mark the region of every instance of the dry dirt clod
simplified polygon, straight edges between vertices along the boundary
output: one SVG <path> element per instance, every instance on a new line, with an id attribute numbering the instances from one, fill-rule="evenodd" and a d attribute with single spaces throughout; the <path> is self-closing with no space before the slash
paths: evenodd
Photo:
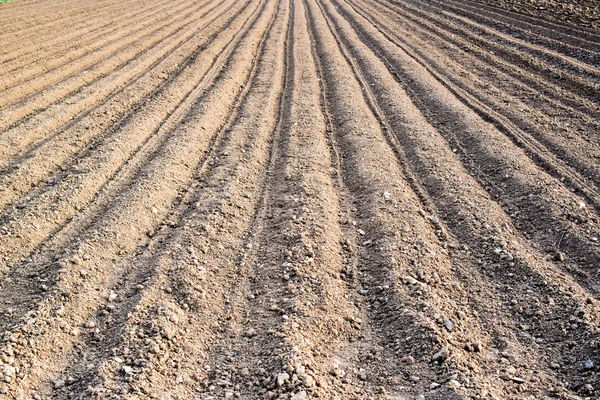
<path id="1" fill-rule="evenodd" d="M 292 396 L 291 399 L 292 400 L 304 400 L 308 399 L 308 396 L 306 391 L 300 391 Z"/>
<path id="2" fill-rule="evenodd" d="M 444 323 L 444 327 L 445 327 L 447 331 L 452 331 L 454 326 L 454 325 L 450 320 L 446 320 Z"/>
<path id="3" fill-rule="evenodd" d="M 448 348 L 444 345 L 438 352 L 434 354 L 431 358 L 433 362 L 442 362 L 446 360 L 448 358 L 450 354 Z"/>
<path id="4" fill-rule="evenodd" d="M 278 387 L 283 387 L 290 377 L 288 373 L 286 372 L 281 373 L 277 374 L 276 381 Z"/>
<path id="5" fill-rule="evenodd" d="M 59 389 L 65 386 L 66 382 L 64 381 L 66 380 L 61 379 L 53 381 L 53 385 L 54 389 Z"/>

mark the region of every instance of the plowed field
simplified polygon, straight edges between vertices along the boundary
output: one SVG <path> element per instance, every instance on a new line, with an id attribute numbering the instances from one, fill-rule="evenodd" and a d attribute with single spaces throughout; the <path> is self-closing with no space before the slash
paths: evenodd
<path id="1" fill-rule="evenodd" d="M 136 0 L 15 0 L 0 5 L 0 399 L 316 399 L 596 399 L 600 390 L 600 30 L 469 0 L 186 0 L 147 2 Z"/>

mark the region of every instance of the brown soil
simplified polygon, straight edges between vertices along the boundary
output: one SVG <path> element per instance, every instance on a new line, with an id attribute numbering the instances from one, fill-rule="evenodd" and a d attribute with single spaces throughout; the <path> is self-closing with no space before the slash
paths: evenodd
<path id="1" fill-rule="evenodd" d="M 556 20 L 578 25 L 582 27 L 600 29 L 600 5 L 597 0 L 476 0 L 482 3 L 485 3 L 496 6 L 522 14 Z"/>
<path id="2" fill-rule="evenodd" d="M 458 0 L 180 0 L 176 2 L 41 0 L 15 0 L 0 6 L 0 83 L 0 399 L 551 399 L 596 399 L 600 388 L 600 32 L 592 28 L 594 16 L 586 2 L 568 7 L 577 18 L 557 20 L 542 3 Z"/>

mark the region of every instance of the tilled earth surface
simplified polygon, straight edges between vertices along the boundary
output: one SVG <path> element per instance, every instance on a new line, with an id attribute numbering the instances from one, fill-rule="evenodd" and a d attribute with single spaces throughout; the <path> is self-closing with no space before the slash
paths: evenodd
<path id="1" fill-rule="evenodd" d="M 585 27 L 593 27 L 600 30 L 600 2 L 597 0 L 479 0 L 477 1 L 497 6 L 520 13 L 567 22 Z"/>
<path id="2" fill-rule="evenodd" d="M 137 0 L 16 0 L 0 5 L 0 396 L 4 399 L 565 399 L 598 398 L 600 391 L 600 31 L 467 0 L 191 0 L 145 2 Z"/>

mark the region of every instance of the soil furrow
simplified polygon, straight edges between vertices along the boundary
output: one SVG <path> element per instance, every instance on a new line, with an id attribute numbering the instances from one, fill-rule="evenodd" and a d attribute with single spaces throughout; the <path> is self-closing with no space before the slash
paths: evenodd
<path id="1" fill-rule="evenodd" d="M 482 84 L 475 90 L 470 91 L 478 96 L 490 98 L 488 93 L 492 93 L 495 98 L 495 107 L 502 107 L 520 115 L 520 102 L 525 101 L 532 104 L 536 111 L 543 109 L 555 126 L 557 121 L 566 121 L 558 127 L 559 131 L 573 124 L 572 130 L 577 130 L 576 134 L 587 140 L 589 137 L 598 139 L 596 134 L 597 118 L 593 117 L 597 112 L 597 107 L 593 104 L 582 102 L 582 99 L 573 98 L 565 94 L 557 99 L 556 93 L 559 89 L 536 78 L 521 69 L 521 73 L 514 76 L 515 65 L 500 62 L 484 48 L 473 46 L 466 46 L 461 41 L 451 37 L 446 37 L 437 30 L 433 30 L 429 33 L 425 32 L 409 41 L 403 39 L 414 32 L 423 32 L 420 26 L 411 24 L 404 36 L 399 32 L 392 34 L 396 41 L 408 45 L 425 60 L 435 65 L 428 53 L 415 46 L 415 41 L 427 47 L 435 45 L 440 49 L 440 53 L 446 53 L 448 57 L 437 63 L 437 70 L 449 69 L 444 65 L 451 64 L 465 65 L 462 71 L 448 75 L 453 82 L 462 81 L 461 86 L 472 85 L 469 80 L 477 74 Z M 399 24 L 395 21 L 387 24 L 386 31 L 394 32 Z M 528 121 L 538 122 L 535 116 L 524 118 Z M 513 93 L 513 98 L 507 98 L 507 93 Z M 424 36 L 424 41 L 419 40 Z M 543 102 L 547 102 L 545 108 Z"/>
<path id="2" fill-rule="evenodd" d="M 53 184 L 30 199 L 27 205 L 17 212 L 6 216 L 11 234 L 3 240 L 3 253 L 6 251 L 19 258 L 27 256 L 39 246 L 44 248 L 42 240 L 52 239 L 55 232 L 59 232 L 68 223 L 73 223 L 82 230 L 87 224 L 76 221 L 81 218 L 89 219 L 88 214 L 101 213 L 120 192 L 131 185 L 131 181 L 148 162 L 166 150 L 176 134 L 179 126 L 194 115 L 204 92 L 216 80 L 216 76 L 239 42 L 243 29 L 229 38 L 227 34 L 217 37 L 218 31 L 212 35 L 217 38 L 189 68 L 165 90 L 164 95 L 169 101 L 140 110 L 133 119 L 119 129 L 111 139 L 98 145 L 93 153 L 77 158 L 76 164 L 69 167 L 67 172 L 55 177 Z M 35 233 L 29 231 L 33 223 L 36 228 Z M 248 24 L 252 16 L 244 16 Z M 228 29 L 234 33 L 235 25 Z M 187 92 L 181 90 L 188 84 Z M 41 217 L 54 214 L 53 218 Z M 8 262 L 4 268 L 11 268 Z"/>
<path id="3" fill-rule="evenodd" d="M 29 15 L 24 19 L 12 21 L 6 17 L 6 26 L 10 26 L 14 30 L 8 31 L 0 36 L 0 40 L 7 42 L 7 46 L 3 48 L 2 56 L 6 55 L 10 49 L 19 47 L 18 43 L 11 42 L 8 40 L 12 36 L 18 35 L 25 40 L 37 35 L 39 37 L 41 32 L 48 32 L 48 25 L 58 25 L 55 32 L 59 33 L 68 26 L 59 22 L 66 19 L 75 23 L 81 15 L 80 22 L 83 22 L 93 12 L 101 13 L 104 9 L 109 11 L 115 7 L 113 0 L 107 0 L 103 2 L 97 2 L 92 9 L 84 11 L 75 9 L 71 9 L 68 13 L 57 14 L 61 16 L 52 20 L 41 21 L 31 17 L 31 11 L 25 11 Z M 58 15 L 52 12 L 43 13 L 43 10 L 35 10 L 46 16 L 52 15 L 53 16 Z M 25 31 L 28 29 L 24 26 L 28 24 L 31 31 L 29 36 Z M 51 7 L 55 9 L 61 5 L 54 3 Z"/>
<path id="4" fill-rule="evenodd" d="M 430 126 L 412 103 L 400 85 L 396 84 L 395 89 L 389 84 L 392 80 L 384 64 L 368 60 L 373 57 L 357 49 L 352 58 L 360 61 L 362 69 L 369 78 L 364 87 L 377 93 L 373 97 L 379 99 L 403 147 L 409 150 L 409 161 L 417 170 L 419 180 L 426 185 L 443 223 L 449 219 L 449 231 L 460 246 L 469 249 L 466 257 L 462 257 L 459 274 L 471 290 L 472 307 L 476 307 L 484 316 L 488 327 L 517 342 L 502 344 L 520 356 L 530 353 L 540 353 L 546 365 L 541 364 L 542 369 L 551 363 L 564 357 L 562 348 L 553 348 L 556 335 L 563 336 L 563 340 L 585 343 L 595 340 L 598 321 L 593 319 L 581 321 L 587 329 L 562 333 L 553 322 L 557 314 L 569 318 L 572 314 L 571 310 L 585 304 L 588 294 L 570 276 L 546 261 L 541 261 L 545 255 L 543 251 L 532 249 L 523 237 L 514 233 L 515 225 L 489 197 L 462 166 L 442 137 Z M 506 298 L 501 305 L 490 310 L 485 297 L 479 297 L 477 293 L 495 293 L 494 298 L 504 298 L 504 287 L 522 296 L 540 300 L 550 296 L 557 300 L 551 307 L 543 306 L 550 315 L 542 318 L 533 318 L 529 312 L 510 305 L 510 298 Z M 480 286 L 476 282 L 486 282 L 482 275 L 477 279 L 472 278 L 473 272 L 480 270 L 498 282 L 494 285 Z M 493 322 L 499 311 L 504 314 L 503 321 L 513 320 L 510 331 Z M 554 291 L 558 281 L 569 287 L 571 294 L 565 295 Z M 534 379 L 552 383 L 557 377 L 537 375 Z M 581 353 L 593 354 L 593 347 L 583 345 L 577 350 Z M 542 349 L 539 345 L 530 346 L 549 339 L 550 345 Z M 358 38 L 349 37 L 350 47 L 357 47 Z M 583 306 L 587 313 L 595 314 L 595 306 Z M 492 253 L 495 240 L 502 253 Z M 580 374 L 575 369 L 572 380 L 580 379 Z M 521 285 L 523 277 L 532 283 L 528 286 Z M 492 379 L 486 377 L 497 389 L 500 385 Z M 511 243 L 512 249 L 500 243 Z M 451 251 L 455 258 L 460 251 Z M 469 263 L 471 269 L 465 268 L 465 263 Z M 510 387 L 505 396 L 510 396 Z M 495 351 L 500 354 L 502 347 Z M 538 359 L 540 354 L 532 357 Z"/>
<path id="5" fill-rule="evenodd" d="M 139 49 L 131 49 L 135 54 L 134 58 L 115 59 L 116 64 L 112 65 L 113 69 L 106 69 L 94 77 L 88 76 L 85 70 L 75 78 L 82 86 L 70 87 L 68 82 L 34 95 L 30 102 L 20 105 L 15 105 L 13 110 L 6 109 L 6 115 L 12 118 L 5 121 L 7 125 L 2 133 L 0 139 L 10 145 L 5 150 L 2 161 L 28 145 L 32 141 L 29 137 L 41 129 L 40 125 L 48 131 L 77 122 L 83 114 L 88 113 L 98 107 L 99 99 L 110 99 L 134 83 L 138 79 L 180 48 L 191 37 L 202 31 L 204 26 L 196 27 L 193 20 L 173 31 L 171 36 L 160 38 Z M 201 14 L 202 19 L 222 5 L 224 1 L 218 1 Z M 156 78 L 166 79 L 169 71 L 158 71 Z M 45 99 L 40 103 L 35 103 L 33 99 Z"/>
<path id="6" fill-rule="evenodd" d="M 531 116 L 524 115 L 526 105 L 520 102 L 523 92 L 523 88 L 518 87 L 514 89 L 516 98 L 509 101 L 504 97 L 509 88 L 503 87 L 504 90 L 495 90 L 503 97 L 496 99 L 490 96 L 485 96 L 485 91 L 490 91 L 489 76 L 487 72 L 481 77 L 482 81 L 475 89 L 472 85 L 474 80 L 470 72 L 457 70 L 443 66 L 449 63 L 447 59 L 436 61 L 416 50 L 422 60 L 428 64 L 430 70 L 441 71 L 444 79 L 456 85 L 479 103 L 483 103 L 486 107 L 484 112 L 479 105 L 475 110 L 487 118 L 492 115 L 492 120 L 501 121 L 501 127 L 512 131 L 512 135 L 525 144 L 525 148 L 534 149 L 533 155 L 545 165 L 552 165 L 556 162 L 544 160 L 544 153 L 552 152 L 551 157 L 555 157 L 586 179 L 592 182 L 586 183 L 568 171 L 559 173 L 565 173 L 566 178 L 573 179 L 578 187 L 586 187 L 592 184 L 599 188 L 600 180 L 596 170 L 597 161 L 600 149 L 588 136 L 580 134 L 579 131 L 593 133 L 596 129 L 597 122 L 589 119 L 585 125 L 580 122 L 581 116 L 577 116 L 571 108 L 559 114 L 556 104 L 549 104 L 547 108 L 552 115 L 547 117 L 539 113 L 539 97 L 535 91 L 532 97 L 536 108 L 531 111 Z M 511 78 L 500 76 L 496 80 L 503 85 Z M 559 133 L 549 132 L 550 125 Z M 399 35 L 394 35 L 394 42 L 398 43 Z M 465 62 L 464 60 L 456 59 L 455 63 Z M 504 114 L 493 111 L 501 109 Z M 575 129 L 569 128 L 571 124 L 575 125 Z M 576 148 L 580 153 L 572 151 Z M 557 119 L 562 122 L 556 124 Z M 412 43 L 411 48 L 416 47 Z M 572 119 L 568 122 L 570 115 Z"/>
<path id="7" fill-rule="evenodd" d="M 177 91 L 173 84 L 205 48 L 213 41 L 217 34 L 224 30 L 244 8 L 232 8 L 234 4 L 222 2 L 214 7 L 215 15 L 200 27 L 180 40 L 157 59 L 150 59 L 151 65 L 139 72 L 124 86 L 110 92 L 108 97 L 100 98 L 101 102 L 97 107 L 83 111 L 80 117 L 71 121 L 17 157 L 2 171 L 4 175 L 1 180 L 6 188 L 0 199 L 0 204 L 5 207 L 32 190 L 30 197 L 45 187 L 36 188 L 44 178 L 52 184 L 51 175 L 72 167 L 74 162 L 73 155 L 81 158 L 92 152 L 106 140 L 114 137 L 115 133 L 135 119 L 138 112 L 150 104 L 168 88 Z M 215 21 L 228 16 L 225 25 L 215 25 Z M 208 39 L 194 34 L 201 30 L 209 34 Z M 34 169 L 30 167 L 40 164 L 40 160 L 52 160 L 46 163 L 41 163 L 44 167 Z M 162 76 L 157 76 L 153 71 L 161 71 Z M 226 8 L 219 10 L 219 5 Z M 78 141 L 72 141 L 75 136 Z"/>
<path id="8" fill-rule="evenodd" d="M 302 4 L 292 4 L 292 29 L 288 30 L 287 81 L 279 137 L 276 141 L 264 197 L 256 227 L 251 237 L 252 252 L 243 259 L 248 281 L 243 291 L 237 293 L 231 301 L 230 312 L 233 316 L 223 330 L 225 340 L 217 342 L 211 353 L 216 354 L 209 364 L 213 373 L 211 381 L 214 387 L 206 393 L 226 396 L 228 392 L 243 398 L 271 397 L 288 393 L 294 397 L 308 393 L 325 395 L 334 387 L 344 389 L 331 379 L 330 370 L 335 366 L 327 356 L 344 338 L 355 329 L 349 320 L 353 306 L 346 298 L 346 284 L 340 276 L 341 249 L 335 189 L 330 177 L 331 162 L 323 135 L 325 131 L 323 117 L 314 106 L 314 101 L 319 101 L 319 88 L 311 58 L 310 47 L 303 15 L 294 10 Z"/>
<path id="9" fill-rule="evenodd" d="M 135 38 L 127 42 L 129 34 L 116 33 L 118 39 L 102 46 L 100 51 L 93 50 L 84 54 L 73 62 L 50 68 L 41 73 L 32 76 L 30 81 L 26 80 L 3 91 L 2 111 L 3 127 L 15 126 L 19 120 L 43 110 L 58 99 L 80 92 L 82 88 L 90 85 L 115 71 L 126 67 L 137 58 L 155 47 L 171 36 L 177 35 L 187 27 L 193 27 L 205 7 L 201 4 L 191 10 L 186 6 L 180 10 L 184 15 L 168 15 L 159 20 L 165 22 L 157 26 L 151 24 L 139 30 L 135 25 L 130 33 Z M 136 44 L 139 39 L 144 40 L 140 50 Z M 181 22 L 179 26 L 172 26 L 174 21 Z M 162 31 L 166 27 L 172 27 L 172 31 Z"/>
<path id="10" fill-rule="evenodd" d="M 451 1 L 447 1 L 444 3 L 437 2 L 437 4 L 463 16 L 484 24 L 495 29 L 516 37 L 522 37 L 551 49 L 560 49 L 560 52 L 571 56 L 596 67 L 600 66 L 599 50 L 597 45 L 586 41 L 577 39 L 560 31 L 545 28 L 542 26 L 524 21 L 517 20 L 502 13 L 486 11 L 481 7 L 474 7 L 466 3 L 458 3 Z"/>
<path id="11" fill-rule="evenodd" d="M 261 181 L 254 178 L 258 170 L 265 167 L 272 124 L 271 115 L 274 110 L 279 91 L 270 87 L 281 80 L 265 67 L 273 67 L 272 53 L 281 49 L 284 15 L 280 15 L 270 35 L 280 36 L 271 43 L 267 42 L 258 59 L 257 74 L 247 86 L 248 90 L 243 96 L 239 112 L 232 120 L 223 140 L 217 147 L 218 151 L 210 159 L 211 166 L 200 175 L 188 202 L 189 206 L 173 235 L 166 240 L 165 247 L 171 250 L 158 254 L 155 261 L 157 272 L 142 294 L 134 318 L 129 318 L 127 332 L 121 339 L 128 345 L 117 350 L 126 352 L 123 357 L 129 365 L 135 357 L 145 359 L 143 364 L 133 364 L 139 367 L 145 367 L 146 363 L 159 372 L 161 380 L 172 381 L 177 378 L 170 367 L 172 360 L 176 360 L 177 373 L 184 382 L 198 382 L 198 387 L 204 387 L 204 366 L 201 360 L 205 357 L 200 351 L 194 359 L 182 360 L 178 352 L 195 353 L 206 347 L 205 343 L 217 325 L 206 322 L 222 316 L 210 314 L 223 307 L 221 296 L 227 297 L 227 292 L 221 293 L 214 290 L 222 285 L 237 284 L 236 279 L 227 284 L 223 279 L 239 271 L 239 251 L 248 232 L 259 190 L 256 185 Z M 118 392 L 128 386 L 133 390 L 146 390 L 153 385 L 154 379 L 149 379 L 147 368 L 135 368 L 130 384 L 121 381 L 121 365 L 107 360 L 101 367 L 103 377 L 92 391 L 100 394 L 108 390 Z M 190 333 L 184 321 L 173 324 L 157 306 L 154 295 L 166 290 L 162 302 L 168 309 L 179 308 L 179 318 L 189 322 L 192 328 Z M 169 351 L 159 357 L 152 356 L 142 338 L 145 331 L 154 340 L 169 346 Z M 221 258 L 207 248 L 220 247 L 226 254 Z M 165 341 L 165 328 L 178 340 L 170 342 L 171 336 Z M 262 116 L 255 112 L 257 107 L 266 109 L 268 113 Z M 228 232 L 226 236 L 214 235 L 215 231 Z M 180 260 L 174 269 L 172 256 Z M 202 307 L 202 302 L 210 302 L 213 307 Z M 160 336 L 153 335 L 157 329 L 161 325 Z M 240 163 L 249 164 L 240 169 Z"/>
<path id="12" fill-rule="evenodd" d="M 74 44 L 67 53 L 63 53 L 62 57 L 53 57 L 47 52 L 42 62 L 38 61 L 32 65 L 17 65 L 23 72 L 10 75 L 11 71 L 7 68 L 6 73 L 8 74 L 1 84 L 0 91 L 3 95 L 2 106 L 22 103 L 34 93 L 54 84 L 58 84 L 79 72 L 85 70 L 91 73 L 98 64 L 98 60 L 102 60 L 136 45 L 137 42 L 152 36 L 179 18 L 185 19 L 199 9 L 205 8 L 206 2 L 191 12 L 184 2 L 179 8 L 167 7 L 170 12 L 166 13 L 164 9 L 153 10 L 149 22 L 142 18 L 137 19 L 137 25 L 127 24 L 114 30 L 99 40 L 88 45 L 79 42 Z"/>
<path id="13" fill-rule="evenodd" d="M 260 14 L 260 19 L 245 36 L 218 81 L 193 115 L 171 141 L 170 146 L 147 164 L 127 191 L 114 200 L 109 210 L 94 222 L 93 226 L 74 243 L 55 261 L 61 267 L 51 278 L 55 282 L 48 297 L 36 308 L 36 328 L 46 330 L 54 326 L 67 324 L 70 328 L 54 337 L 40 336 L 27 332 L 31 325 L 26 322 L 5 332 L 5 336 L 30 336 L 36 353 L 43 348 L 55 347 L 62 350 L 55 353 L 44 370 L 40 370 L 31 349 L 22 349 L 16 362 L 20 368 L 17 377 L 20 390 L 31 390 L 54 374 L 68 359 L 76 339 L 72 330 L 94 329 L 89 323 L 84 324 L 90 317 L 99 300 L 94 288 L 103 287 L 112 278 L 121 274 L 126 265 L 118 263 L 144 241 L 145 233 L 161 219 L 175 199 L 182 184 L 190 179 L 194 170 L 193 166 L 208 149 L 209 139 L 220 130 L 222 123 L 231 112 L 244 83 L 243 78 L 249 76 L 260 38 L 271 16 L 266 12 Z M 81 257 L 85 262 L 84 268 L 73 260 L 79 256 L 68 249 L 86 251 Z M 65 320 L 55 312 L 58 308 L 65 309 Z M 82 268 L 85 272 L 85 278 L 80 277 Z M 8 347 L 14 348 L 14 342 L 9 342 Z"/>
<path id="14" fill-rule="evenodd" d="M 139 3 L 135 7 L 128 3 L 123 3 L 116 6 L 108 7 L 106 11 L 96 10 L 91 18 L 89 15 L 82 15 L 80 23 L 72 19 L 70 24 L 66 24 L 55 30 L 52 35 L 47 33 L 42 42 L 35 39 L 39 37 L 39 32 L 34 33 L 31 38 L 21 37 L 21 42 L 12 53 L 8 53 L 0 64 L 4 68 L 5 73 L 11 71 L 7 68 L 13 64 L 27 65 L 24 62 L 43 59 L 43 54 L 54 50 L 63 48 L 73 42 L 88 40 L 93 43 L 93 38 L 101 37 L 102 33 L 109 32 L 113 28 L 126 19 L 137 19 L 153 11 Z M 111 17 L 116 14 L 120 17 L 112 19 Z M 159 8 L 164 4 L 160 3 L 156 5 Z"/>
<path id="15" fill-rule="evenodd" d="M 544 61 L 545 63 L 554 65 L 557 69 L 567 71 L 569 74 L 576 75 L 588 80 L 597 82 L 596 77 L 598 71 L 598 67 L 580 62 L 576 59 L 557 51 L 553 48 L 545 48 L 537 45 L 536 43 L 506 34 L 500 31 L 490 28 L 485 25 L 456 14 L 446 7 L 438 7 L 435 2 L 427 3 L 422 3 L 417 0 L 416 4 L 420 10 L 433 10 L 426 13 L 433 13 L 441 17 L 440 20 L 446 21 L 457 27 L 467 29 L 473 32 L 477 32 L 482 36 L 489 38 L 490 42 L 498 43 L 513 50 L 513 54 L 522 54 L 526 57 L 536 58 Z"/>
<path id="16" fill-rule="evenodd" d="M 508 17 L 513 21 L 526 22 L 529 26 L 543 28 L 543 29 L 567 36 L 570 36 L 589 43 L 595 43 L 600 38 L 600 34 L 596 30 L 579 27 L 573 25 L 538 17 L 534 15 L 515 12 L 478 1 L 468 0 L 464 0 L 464 4 L 489 13 L 504 15 Z"/>
<path id="17" fill-rule="evenodd" d="M 460 99 L 466 106 L 470 108 L 484 120 L 493 123 L 495 127 L 508 136 L 517 146 L 522 147 L 539 166 L 568 184 L 594 206 L 598 206 L 598 195 L 596 190 L 586 179 L 559 160 L 545 148 L 530 137 L 509 120 L 480 102 L 469 93 L 456 86 L 453 82 L 438 73 L 426 60 L 393 38 L 387 33 L 376 27 L 379 32 L 389 41 L 393 43 L 434 77 L 439 82 L 447 88 L 452 94 Z M 375 23 L 358 10 L 354 8 L 363 18 L 367 18 L 374 27 Z M 589 167 L 584 170 L 589 174 L 593 174 Z M 391 69 L 396 70 L 395 65 L 388 63 Z"/>
<path id="18" fill-rule="evenodd" d="M 57 43 L 50 41 L 45 42 L 43 46 L 31 49 L 29 53 L 14 58 L 9 62 L 1 63 L 5 77 L 1 90 L 5 90 L 32 80 L 38 75 L 57 69 L 81 58 L 92 50 L 97 50 L 102 46 L 102 42 L 112 42 L 116 39 L 122 39 L 128 35 L 125 28 L 131 27 L 131 19 L 137 20 L 139 25 L 144 26 L 151 24 L 156 24 L 156 15 L 163 15 L 168 9 L 171 15 L 177 14 L 171 4 L 168 8 L 169 3 L 165 2 L 149 9 L 136 10 L 127 14 L 125 11 L 130 11 L 130 7 L 121 10 L 122 17 L 109 24 L 104 23 L 106 17 L 102 15 L 95 17 L 104 24 L 99 29 L 90 29 L 89 25 L 84 28 L 85 35 L 71 37 L 60 35 L 61 42 Z M 17 75 L 12 73 L 17 70 L 23 71 Z M 90 38 L 84 38 L 87 34 Z M 113 35 L 116 31 L 118 35 Z M 30 53 L 34 55 L 28 57 Z"/>
<path id="19" fill-rule="evenodd" d="M 439 284 L 447 280 L 453 282 L 455 273 L 440 242 L 445 241 L 443 233 L 426 219 L 418 198 L 407 184 L 394 154 L 389 148 L 382 130 L 374 136 L 373 115 L 369 118 L 355 105 L 343 100 L 344 93 L 361 93 L 357 85 L 337 84 L 339 80 L 327 76 L 329 68 L 339 73 L 341 68 L 330 67 L 325 60 L 322 67 L 326 83 L 332 83 L 326 105 L 332 109 L 333 125 L 333 145 L 339 147 L 342 158 L 342 172 L 351 196 L 351 202 L 356 208 L 354 215 L 360 228 L 356 234 L 358 265 L 360 293 L 364 295 L 367 315 L 375 335 L 369 342 L 365 352 L 352 357 L 366 364 L 372 390 L 381 384 L 380 393 L 390 392 L 391 397 L 406 393 L 420 394 L 433 384 L 435 388 L 445 381 L 449 382 L 448 388 L 437 392 L 432 396 L 451 396 L 454 390 L 452 378 L 458 371 L 446 374 L 449 363 L 436 368 L 436 364 L 428 365 L 438 343 L 456 345 L 452 336 L 444 333 L 439 324 L 440 315 L 448 315 L 451 309 L 458 309 L 463 300 L 461 294 L 449 295 L 452 286 Z M 474 330 L 459 338 L 459 343 L 479 338 L 487 338 L 487 333 L 474 327 L 481 324 L 475 319 L 470 320 Z M 420 297 L 419 313 L 414 313 L 403 307 L 413 295 Z M 382 162 L 386 171 L 381 175 L 372 167 Z M 406 243 L 397 243 L 402 228 L 411 232 L 400 240 Z M 342 114 L 343 107 L 348 107 L 344 119 L 336 121 L 336 115 Z M 321 49 L 324 54 L 331 55 L 334 51 Z M 476 388 L 476 381 L 464 376 Z M 426 280 L 432 287 L 418 283 Z M 368 149 L 359 155 L 356 149 Z M 318 31 L 316 27 L 315 36 L 320 43 Z M 366 103 L 361 109 L 369 109 Z M 413 288 L 411 282 L 418 286 Z"/>
<path id="20" fill-rule="evenodd" d="M 156 293 L 166 291 L 161 297 L 172 295 L 179 305 L 187 304 L 183 310 L 195 310 L 196 290 L 205 296 L 204 282 L 207 271 L 214 271 L 202 256 L 206 253 L 206 246 L 193 244 L 195 233 L 190 236 L 190 230 L 205 226 L 202 222 L 215 223 L 215 209 L 231 204 L 231 195 L 237 191 L 230 190 L 229 182 L 224 189 L 222 184 L 225 180 L 237 183 L 247 181 L 249 177 L 234 176 L 240 171 L 237 164 L 242 156 L 249 161 L 254 149 L 260 151 L 257 141 L 261 136 L 247 135 L 247 130 L 232 131 L 231 125 L 248 117 L 240 110 L 240 114 L 232 113 L 230 119 L 219 131 L 225 133 L 214 138 L 210 151 L 204 158 L 178 204 L 165 219 L 165 224 L 157 229 L 147 247 L 140 249 L 141 256 L 136 255 L 134 263 L 140 267 L 127 270 L 126 274 L 112 289 L 112 297 L 124 300 L 125 304 L 111 307 L 111 301 L 106 302 L 107 307 L 112 308 L 110 314 L 103 310 L 98 313 L 98 323 L 110 331 L 97 338 L 89 338 L 84 349 L 87 358 L 98 358 L 100 362 L 94 373 L 78 382 L 78 387 L 84 397 L 92 393 L 96 396 L 106 395 L 107 391 L 126 393 L 128 391 L 145 391 L 143 376 L 149 369 L 140 367 L 159 368 L 167 380 L 176 380 L 167 370 L 159 366 L 160 362 L 171 361 L 164 358 L 154 364 L 146 351 L 141 352 L 137 364 L 130 358 L 136 349 L 131 347 L 124 356 L 125 365 L 136 365 L 135 375 L 140 374 L 134 381 L 126 379 L 130 384 L 116 384 L 121 378 L 120 362 L 116 363 L 117 369 L 115 377 L 109 372 L 113 366 L 110 361 L 130 331 L 140 339 L 146 332 L 154 332 L 158 325 L 154 324 L 151 330 L 145 331 L 144 327 L 131 324 L 134 320 L 144 326 L 150 320 L 145 316 L 138 319 L 131 314 L 139 315 Z M 86 364 L 85 359 L 58 375 L 64 377 L 85 375 Z M 186 336 L 178 334 L 176 326 L 162 326 L 181 341 Z M 171 250 L 156 252 L 157 243 L 163 243 Z M 179 258 L 178 267 L 172 268 L 172 258 L 176 252 Z M 145 288 L 137 296 L 135 287 L 141 283 Z M 233 209 L 251 210 L 238 202 Z M 240 218 L 235 220 L 235 229 L 243 228 Z M 249 101 L 250 96 L 244 93 L 240 96 L 243 102 Z M 246 168 L 244 174 L 254 174 L 253 168 Z M 202 202 L 210 205 L 205 208 L 200 206 Z M 242 202 L 251 197 L 243 196 Z M 152 312 L 157 311 L 152 303 Z M 240 246 L 226 246 L 234 249 Z M 97 377 L 96 372 L 100 373 L 101 379 Z M 165 337 L 165 330 L 160 332 Z M 113 322 L 116 317 L 118 324 Z M 235 184 L 230 189 L 236 189 Z M 213 192 L 213 187 L 219 191 Z M 173 339 L 173 345 L 178 343 Z M 233 172 L 233 176 L 226 176 Z"/>
<path id="21" fill-rule="evenodd" d="M 137 107 L 156 95 L 157 91 L 179 73 L 190 59 L 201 50 L 202 46 L 193 48 L 194 41 L 188 39 L 196 37 L 198 33 L 218 20 L 218 12 L 225 13 L 231 9 L 231 4 L 222 9 L 224 2 L 220 1 L 202 15 L 206 16 L 212 13 L 217 15 L 204 24 L 174 37 L 174 42 L 166 41 L 153 49 L 157 54 L 145 50 L 141 57 L 120 67 L 131 67 L 127 74 L 119 73 L 102 77 L 86 86 L 72 92 L 68 97 L 60 99 L 46 108 L 16 124 L 7 132 L 4 140 L 13 145 L 3 149 L 7 158 L 13 155 L 12 166 L 8 160 L 4 168 L 4 172 L 10 172 L 15 166 L 32 157 L 40 147 L 71 130 L 90 131 L 92 135 L 107 127 L 107 123 L 116 124 L 128 118 Z M 177 63 L 172 66 L 167 65 L 168 59 L 184 56 L 183 64 Z M 69 112 L 65 113 L 63 103 L 67 103 Z M 148 86 L 149 91 L 139 90 L 143 86 Z"/>
<path id="22" fill-rule="evenodd" d="M 544 25 L 553 26 L 557 29 L 574 33 L 587 37 L 598 36 L 598 20 L 600 16 L 598 12 L 597 5 L 594 1 L 585 0 L 578 2 L 579 4 L 566 1 L 548 2 L 539 3 L 539 6 L 519 0 L 515 1 L 510 5 L 497 0 L 483 0 L 478 2 L 481 6 L 503 11 L 519 18 L 527 18 L 535 21 L 540 24 Z"/>
<path id="23" fill-rule="evenodd" d="M 382 3 L 377 3 L 386 8 L 385 13 L 393 12 L 402 18 L 428 30 L 433 36 L 439 36 L 460 49 L 466 51 L 481 48 L 486 50 L 473 53 L 482 60 L 495 68 L 499 68 L 514 79 L 523 81 L 534 87 L 539 86 L 539 90 L 552 97 L 556 91 L 562 92 L 561 100 L 567 105 L 596 116 L 597 110 L 597 100 L 595 84 L 584 79 L 574 76 L 570 73 L 556 70 L 544 59 L 529 56 L 525 51 L 519 57 L 512 49 L 495 40 L 488 39 L 482 34 L 477 34 L 478 30 L 474 33 L 469 29 L 458 27 L 440 20 L 433 12 L 424 13 L 410 9 L 406 11 L 402 8 L 389 1 Z M 546 90 L 544 86 L 550 86 Z"/>
<path id="24" fill-rule="evenodd" d="M 0 0 L 0 255 L 0 399 L 63 399 L 470 400 L 595 399 L 600 389 L 600 32 L 593 0 L 209 0 L 148 3 L 140 0 Z"/>
<path id="25" fill-rule="evenodd" d="M 446 91 L 435 78 L 422 72 L 422 65 L 401 53 L 376 28 L 363 25 L 359 31 L 370 46 L 378 53 L 398 82 L 403 85 L 413 101 L 460 155 L 465 166 L 469 171 L 520 225 L 527 235 L 534 235 L 543 248 L 557 250 L 555 244 L 563 232 L 570 235 L 570 250 L 577 264 L 593 266 L 598 257 L 597 243 L 592 240 L 597 229 L 598 219 L 587 207 L 580 197 L 570 192 L 561 181 L 552 178 L 538 169 L 532 161 L 493 125 L 478 119 L 478 115 L 469 115 L 468 108 L 457 101 L 454 92 Z M 582 284 L 589 287 L 590 283 L 581 277 Z M 493 184 L 495 179 L 503 185 Z M 482 135 L 490 135 L 483 140 Z"/>

